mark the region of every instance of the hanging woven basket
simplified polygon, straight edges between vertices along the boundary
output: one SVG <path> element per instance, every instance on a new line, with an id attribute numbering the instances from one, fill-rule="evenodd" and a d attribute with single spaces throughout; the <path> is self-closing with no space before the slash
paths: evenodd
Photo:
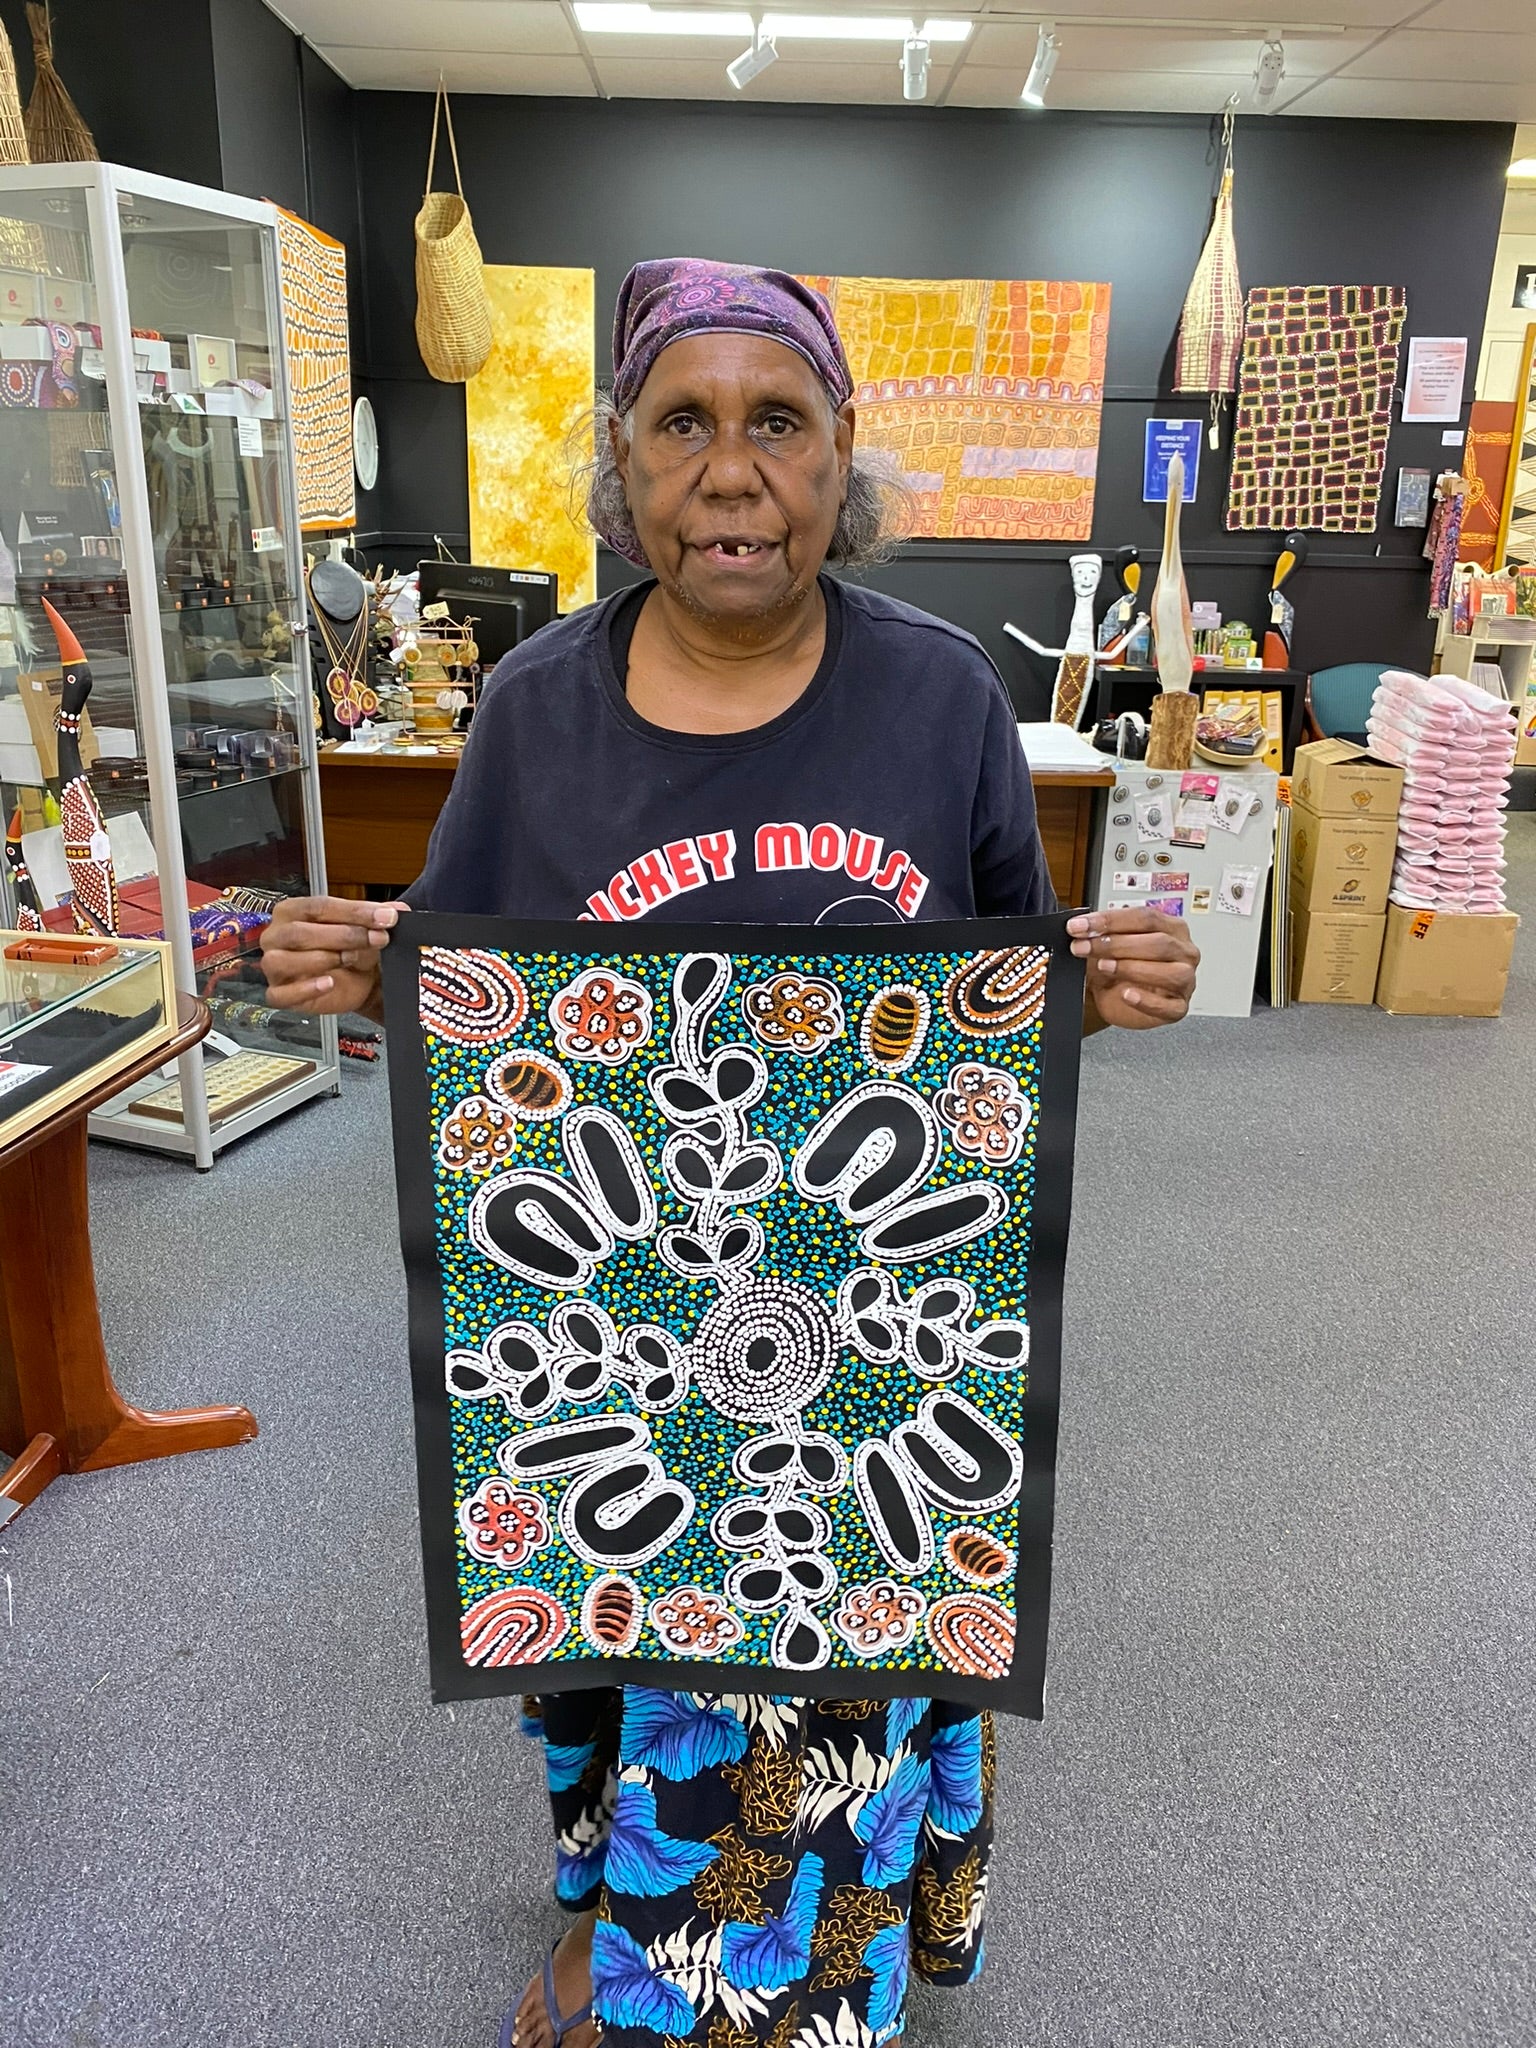
<path id="1" fill-rule="evenodd" d="M 446 92 L 440 84 L 434 110 L 433 134 L 423 202 L 415 221 L 417 304 L 416 335 L 424 364 L 436 380 L 462 383 L 481 370 L 493 347 L 490 308 L 483 273 L 483 260 L 462 189 L 462 180 Z M 439 118 L 445 118 L 457 189 L 454 193 L 432 191 Z"/>
<path id="2" fill-rule="evenodd" d="M 34 84 L 25 115 L 25 127 L 32 161 L 37 164 L 96 161 L 100 155 L 91 132 L 59 76 L 53 61 L 49 8 L 37 0 L 28 0 L 27 15 L 33 41 L 34 61 Z"/>
<path id="3" fill-rule="evenodd" d="M 4 27 L 0 24 L 0 165 L 23 165 L 31 162 L 19 94 L 13 49 Z"/>
<path id="4" fill-rule="evenodd" d="M 1212 222 L 1184 302 L 1177 336 L 1174 390 L 1210 393 L 1210 446 L 1216 447 L 1218 415 L 1223 397 L 1236 389 L 1238 360 L 1243 340 L 1245 313 L 1233 224 L 1233 118 L 1230 104 L 1224 117 L 1225 164 Z"/>

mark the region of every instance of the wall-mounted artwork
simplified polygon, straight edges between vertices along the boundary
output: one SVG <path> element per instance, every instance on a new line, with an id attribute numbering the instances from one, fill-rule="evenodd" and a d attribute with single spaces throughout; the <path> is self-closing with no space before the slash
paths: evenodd
<path id="1" fill-rule="evenodd" d="M 829 298 L 854 372 L 859 444 L 894 455 L 916 500 L 915 534 L 942 539 L 1087 540 L 1091 534 L 1111 294 L 1109 283 L 1050 281 L 914 280 L 813 276 L 805 279 Z"/>
<path id="2" fill-rule="evenodd" d="M 486 264 L 484 272 L 492 313 L 493 347 L 483 369 L 466 384 L 471 558 L 481 564 L 556 573 L 561 612 L 592 602 L 596 596 L 596 543 L 570 499 L 571 438 L 593 406 L 595 390 L 594 272 L 586 269 Z"/>
<path id="3" fill-rule="evenodd" d="M 1472 404 L 1462 471 L 1468 483 L 1457 558 L 1490 569 L 1494 564 L 1508 478 L 1516 409 L 1514 402 L 1477 400 Z"/>
<path id="4" fill-rule="evenodd" d="M 633 934 L 624 954 L 579 950 L 571 928 L 420 915 L 402 926 L 384 959 L 400 1212 L 407 1271 L 433 1681 L 437 1698 L 615 1684 L 859 1698 L 925 1695 L 1039 1715 L 1045 1656 L 1062 1273 L 1069 1206 L 1083 977 L 1057 917 L 829 934 L 817 928 L 710 927 Z"/>
<path id="5" fill-rule="evenodd" d="M 281 298 L 301 525 L 308 531 L 356 525 L 352 444 L 352 407 L 345 246 L 281 207 L 277 209 L 281 270 Z"/>
<path id="6" fill-rule="evenodd" d="M 1497 542 L 1492 562 L 1495 567 L 1536 562 L 1536 323 L 1528 327 L 1522 352 L 1507 478 Z"/>
<path id="7" fill-rule="evenodd" d="M 1264 287 L 1249 292 L 1227 513 L 1229 530 L 1299 529 L 1367 533 L 1376 526 L 1406 301 L 1404 289 L 1393 286 Z"/>

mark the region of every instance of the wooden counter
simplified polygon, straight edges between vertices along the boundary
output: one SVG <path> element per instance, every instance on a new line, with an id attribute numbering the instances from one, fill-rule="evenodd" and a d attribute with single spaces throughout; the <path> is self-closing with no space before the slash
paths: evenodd
<path id="1" fill-rule="evenodd" d="M 402 890 L 423 870 L 430 831 L 451 787 L 457 756 L 350 754 L 321 751 L 319 765 L 328 886 L 333 894 L 360 896 L 369 885 Z M 1033 772 L 1040 835 L 1058 898 L 1064 907 L 1083 903 L 1096 795 L 1114 782 L 1112 767 L 1101 769 L 1042 769 Z"/>

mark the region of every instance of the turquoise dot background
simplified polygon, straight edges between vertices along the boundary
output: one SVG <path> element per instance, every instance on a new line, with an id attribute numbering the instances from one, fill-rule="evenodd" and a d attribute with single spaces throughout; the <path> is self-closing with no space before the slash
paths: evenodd
<path id="1" fill-rule="evenodd" d="M 847 1271 L 869 1263 L 834 1204 L 808 1204 L 787 1180 L 791 1156 L 822 1114 L 854 1086 L 881 1073 L 859 1050 L 859 1022 L 872 996 L 894 981 L 926 990 L 933 1010 L 921 1056 L 897 1078 L 932 1100 L 960 1061 L 974 1060 L 1009 1071 L 1037 1105 L 1042 1029 L 1038 1023 L 1010 1037 L 983 1039 L 959 1033 L 943 1010 L 943 984 L 967 956 L 950 954 L 816 958 L 737 953 L 730 985 L 708 1028 L 706 1051 L 753 1040 L 739 1005 L 748 984 L 789 970 L 833 979 L 843 999 L 845 1034 L 812 1059 L 758 1047 L 769 1067 L 769 1088 L 747 1115 L 748 1135 L 777 1144 L 787 1176 L 775 1193 L 739 1212 L 759 1219 L 767 1242 L 754 1272 L 800 1282 L 821 1294 L 830 1312 Z M 514 1044 L 558 1058 L 572 1082 L 572 1105 L 600 1104 L 625 1122 L 652 1172 L 660 1203 L 657 1230 L 688 1218 L 660 1172 L 661 1149 L 674 1130 L 652 1103 L 645 1076 L 671 1060 L 672 980 L 679 954 L 592 956 L 506 953 L 529 990 L 529 1014 L 502 1046 L 468 1049 L 424 1031 L 435 1146 L 440 1123 L 464 1096 L 483 1092 L 486 1069 Z M 647 1418 L 664 1467 L 692 1488 L 699 1503 L 690 1525 L 666 1551 L 633 1573 L 646 1602 L 690 1582 L 717 1591 L 735 1555 L 722 1552 L 708 1535 L 713 1510 L 743 1490 L 729 1469 L 737 1446 L 762 1430 L 721 1417 L 692 1389 L 676 1410 Z M 924 1191 L 983 1176 L 1007 1186 L 1009 1216 L 984 1237 L 930 1260 L 890 1266 L 904 1297 L 933 1277 L 961 1277 L 976 1289 L 976 1320 L 1026 1316 L 1029 1213 L 1034 1184 L 1034 1119 L 1020 1157 L 1006 1169 L 988 1169 L 957 1151 L 948 1133 Z M 543 1325 L 562 1294 L 532 1286 L 475 1251 L 468 1236 L 468 1204 L 489 1175 L 436 1166 L 435 1201 L 446 1349 L 476 1349 L 497 1325 L 516 1319 Z M 548 1018 L 550 998 L 576 975 L 594 964 L 616 970 L 651 989 L 653 1036 L 618 1069 L 560 1056 Z M 602 1304 L 620 1331 L 636 1322 L 660 1323 L 686 1344 L 719 1292 L 713 1284 L 690 1281 L 663 1264 L 650 1241 L 622 1246 L 599 1266 L 583 1297 Z M 884 1365 L 844 1348 L 829 1386 L 804 1412 L 805 1426 L 829 1432 L 847 1451 L 913 1417 L 933 1385 L 900 1361 Z M 553 1523 L 566 1478 L 527 1488 L 545 1495 L 554 1538 L 511 1573 L 477 1561 L 457 1533 L 461 1604 L 510 1585 L 540 1586 L 567 1606 L 572 1623 L 554 1661 L 594 1655 L 579 1629 L 579 1602 L 598 1571 L 565 1549 Z M 518 1429 L 499 1401 L 450 1397 L 456 1507 L 486 1478 L 500 1475 L 496 1452 Z M 837 1497 L 818 1496 L 833 1518 L 830 1555 L 840 1584 L 819 1614 L 827 1622 L 849 1585 L 889 1574 L 851 1486 Z M 949 1383 L 1008 1434 L 1022 1442 L 1027 1374 L 964 1369 Z M 932 1602 L 967 1585 L 943 1564 L 943 1538 L 966 1521 L 1016 1546 L 1016 1505 L 991 1515 L 960 1517 L 933 1510 L 936 1562 L 917 1582 Z M 519 1124 L 515 1163 L 567 1174 L 557 1121 Z M 833 1668 L 943 1670 L 923 1637 L 874 1664 L 857 1658 L 831 1629 Z M 721 1660 L 763 1663 L 777 1615 L 741 1616 L 746 1637 Z M 617 1387 L 589 1406 L 558 1405 L 537 1426 L 582 1415 L 636 1412 L 628 1392 Z M 647 1621 L 633 1655 L 666 1656 Z M 1012 1579 L 989 1591 L 1011 1607 Z"/>

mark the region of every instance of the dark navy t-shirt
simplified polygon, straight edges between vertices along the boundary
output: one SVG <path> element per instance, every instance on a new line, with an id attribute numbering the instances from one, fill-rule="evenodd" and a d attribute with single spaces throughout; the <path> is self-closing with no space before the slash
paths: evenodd
<path id="1" fill-rule="evenodd" d="M 405 895 L 414 907 L 448 912 L 611 922 L 869 924 L 1050 911 L 1055 902 L 1036 828 L 1032 789 L 1011 706 L 998 673 L 977 641 L 951 625 L 886 596 L 825 578 L 827 645 L 813 680 L 784 714 L 747 732 L 701 735 L 664 730 L 639 717 L 626 699 L 620 665 L 648 586 L 627 591 L 545 628 L 500 662 L 485 688 L 451 793 L 434 831 L 423 876 Z"/>

